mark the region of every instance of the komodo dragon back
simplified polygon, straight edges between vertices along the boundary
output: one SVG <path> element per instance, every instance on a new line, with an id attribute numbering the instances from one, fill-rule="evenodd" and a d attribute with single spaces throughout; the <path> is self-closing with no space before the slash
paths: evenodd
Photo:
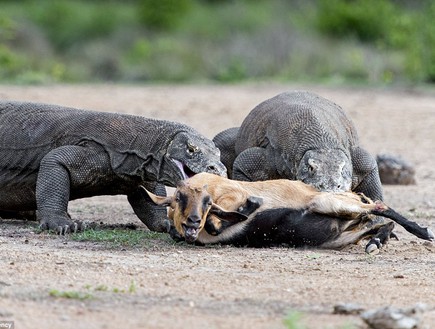
<path id="1" fill-rule="evenodd" d="M 347 148 L 358 143 L 358 139 L 355 127 L 339 106 L 328 100 L 312 93 L 300 91 L 282 93 L 261 103 L 252 110 L 244 120 L 239 130 L 239 134 L 235 146 L 236 153 L 240 153 L 249 147 L 262 146 L 273 142 L 273 146 L 294 157 L 297 162 L 308 149 L 329 148 Z"/>

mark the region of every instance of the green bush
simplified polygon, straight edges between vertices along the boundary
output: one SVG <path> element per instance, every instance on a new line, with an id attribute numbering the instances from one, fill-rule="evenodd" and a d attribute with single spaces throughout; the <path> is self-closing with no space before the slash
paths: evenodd
<path id="1" fill-rule="evenodd" d="M 53 1 L 47 0 L 38 2 L 38 4 L 32 7 L 31 14 L 31 18 L 40 26 L 44 29 L 50 40 L 57 49 L 67 49 L 75 44 L 102 37 L 107 36 L 117 28 L 118 24 L 116 12 L 116 7 L 97 3 L 88 5 L 84 2 L 79 1 L 57 0 Z"/>
<path id="2" fill-rule="evenodd" d="M 188 12 L 192 5 L 192 0 L 139 0 L 139 6 L 138 13 L 140 22 L 145 26 L 152 29 L 161 30 L 169 30 L 175 28 L 186 13 Z"/>
<path id="3" fill-rule="evenodd" d="M 8 79 L 21 72 L 24 62 L 22 57 L 15 53 L 5 45 L 0 44 L 0 80 Z"/>
<path id="4" fill-rule="evenodd" d="M 319 30 L 324 33 L 336 37 L 346 37 L 351 36 L 356 37 L 360 40 L 365 41 L 374 41 L 384 39 L 390 27 L 391 21 L 395 16 L 395 7 L 387 0 L 356 0 L 352 1 L 344 0 L 320 0 L 319 3 L 317 23 Z"/>
<path id="5" fill-rule="evenodd" d="M 115 0 L 108 1 L 99 0 L 0 0 L 0 81 L 27 83 L 98 81 L 168 81 L 172 82 L 213 80 L 221 82 L 232 82 L 250 79 L 265 79 L 325 81 L 376 83 L 415 82 L 435 82 L 435 1 L 389 0 L 312 0 L 306 1 L 274 0 Z"/>
<path id="6" fill-rule="evenodd" d="M 406 66 L 407 72 L 410 78 L 415 81 L 435 82 L 435 19 L 435 2 L 431 2 L 422 10 L 414 14 L 413 24 L 413 28 L 406 41 L 404 48 L 406 56 Z"/>
<path id="7" fill-rule="evenodd" d="M 0 15 L 0 42 L 7 40 L 12 39 L 15 33 L 15 29 L 16 25 L 14 21 L 10 18 L 2 15 Z"/>
<path id="8" fill-rule="evenodd" d="M 316 24 L 318 29 L 322 33 L 339 39 L 345 37 L 354 37 L 365 42 L 369 42 L 386 53 L 393 51 L 400 51 L 404 60 L 404 73 L 409 81 L 435 83 L 435 1 L 423 1 L 405 8 L 406 2 L 402 2 L 402 6 L 392 1 L 384 0 L 320 0 Z M 391 78 L 391 71 L 389 77 Z"/>

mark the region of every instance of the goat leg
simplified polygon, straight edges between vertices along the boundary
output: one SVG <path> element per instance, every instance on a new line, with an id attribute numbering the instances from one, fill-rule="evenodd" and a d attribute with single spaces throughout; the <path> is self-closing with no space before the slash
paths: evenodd
<path id="1" fill-rule="evenodd" d="M 365 248 L 366 253 L 368 254 L 372 254 L 377 253 L 382 246 L 386 244 L 392 235 L 394 235 L 393 230 L 395 225 L 392 221 L 376 229 L 377 231 L 375 235 L 370 239 Z"/>
<path id="2" fill-rule="evenodd" d="M 371 214 L 386 217 L 391 219 L 400 225 L 406 230 L 416 236 L 420 238 L 425 240 L 434 241 L 435 239 L 434 233 L 427 227 L 423 227 L 413 221 L 411 221 L 401 215 L 394 210 L 390 208 L 386 207 L 383 204 L 371 211 Z"/>

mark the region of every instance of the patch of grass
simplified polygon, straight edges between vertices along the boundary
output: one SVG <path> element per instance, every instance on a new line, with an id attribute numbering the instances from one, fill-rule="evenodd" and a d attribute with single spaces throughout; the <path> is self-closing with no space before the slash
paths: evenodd
<path id="1" fill-rule="evenodd" d="M 132 294 L 136 293 L 136 285 L 134 281 L 132 280 L 127 290 L 125 289 L 114 288 L 111 290 L 115 293 L 128 293 Z"/>
<path id="2" fill-rule="evenodd" d="M 94 297 L 90 294 L 77 291 L 61 291 L 54 289 L 53 289 L 49 291 L 49 295 L 53 297 L 71 299 L 82 300 L 91 299 Z"/>
<path id="3" fill-rule="evenodd" d="M 302 318 L 303 314 L 301 312 L 297 311 L 290 311 L 283 320 L 284 326 L 288 329 L 304 329 L 307 327 L 301 323 Z M 323 328 L 334 329 L 332 328 L 339 329 L 355 329 L 354 325 L 350 323 L 346 323 L 337 327 L 331 327 L 329 326 L 325 327 L 321 327 Z"/>
<path id="4" fill-rule="evenodd" d="M 128 292 L 131 293 L 131 294 L 136 292 L 136 285 L 134 281 L 132 280 L 129 287 Z"/>
<path id="5" fill-rule="evenodd" d="M 354 325 L 350 323 L 347 323 L 342 326 L 338 328 L 342 329 L 354 329 L 356 328 L 355 325 Z"/>
<path id="6" fill-rule="evenodd" d="M 85 300 L 94 299 L 94 295 L 88 291 L 112 293 L 121 293 L 136 294 L 136 283 L 132 280 L 127 288 L 117 288 L 117 287 L 110 289 L 107 285 L 101 284 L 92 289 L 92 286 L 88 284 L 83 287 L 89 292 L 82 292 L 73 290 L 67 291 L 63 291 L 55 289 L 51 289 L 48 294 L 52 297 L 70 299 L 78 300 L 82 301 Z"/>
<path id="7" fill-rule="evenodd" d="M 283 322 L 287 329 L 304 329 L 305 327 L 300 322 L 302 314 L 300 312 L 294 311 L 290 311 L 284 319 Z"/>
<path id="8" fill-rule="evenodd" d="M 102 285 L 98 285 L 97 288 L 96 286 L 94 290 L 97 291 L 108 291 L 108 287 L 106 285 L 100 284 Z"/>
<path id="9" fill-rule="evenodd" d="M 308 259 L 313 260 L 321 258 L 321 255 L 317 253 L 309 253 L 311 254 L 307 254 L 306 257 Z"/>
<path id="10" fill-rule="evenodd" d="M 157 242 L 161 241 L 167 243 L 176 243 L 167 234 L 147 231 L 139 230 L 108 229 L 107 229 L 87 229 L 86 231 L 71 234 L 71 239 L 75 241 L 92 242 L 102 243 L 106 246 L 115 248 L 124 247 L 151 247 Z"/>
<path id="11" fill-rule="evenodd" d="M 136 293 L 136 284 L 132 279 L 127 289 L 123 288 L 113 287 L 115 288 L 109 288 L 107 285 L 101 284 L 92 289 L 92 285 L 88 284 L 83 287 L 87 290 L 92 290 L 98 292 L 104 292 L 123 293 L 127 293 L 132 294 Z"/>

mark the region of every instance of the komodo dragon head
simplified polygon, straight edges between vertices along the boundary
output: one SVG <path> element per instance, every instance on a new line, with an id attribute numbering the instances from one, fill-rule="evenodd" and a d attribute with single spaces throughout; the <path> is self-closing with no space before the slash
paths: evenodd
<path id="1" fill-rule="evenodd" d="M 226 168 L 220 160 L 220 151 L 212 141 L 198 134 L 193 134 L 186 132 L 181 132 L 176 134 L 168 146 L 166 154 L 164 158 L 164 179 L 169 183 L 173 184 L 178 181 L 186 179 L 200 172 L 206 172 L 222 176 L 227 177 L 227 173 Z"/>
<path id="2" fill-rule="evenodd" d="M 315 187 L 320 191 L 335 192 L 349 191 L 351 189 L 352 181 L 352 164 L 349 158 L 342 150 L 336 149 L 314 149 L 306 151 L 300 162 L 297 170 L 296 179 Z"/>

